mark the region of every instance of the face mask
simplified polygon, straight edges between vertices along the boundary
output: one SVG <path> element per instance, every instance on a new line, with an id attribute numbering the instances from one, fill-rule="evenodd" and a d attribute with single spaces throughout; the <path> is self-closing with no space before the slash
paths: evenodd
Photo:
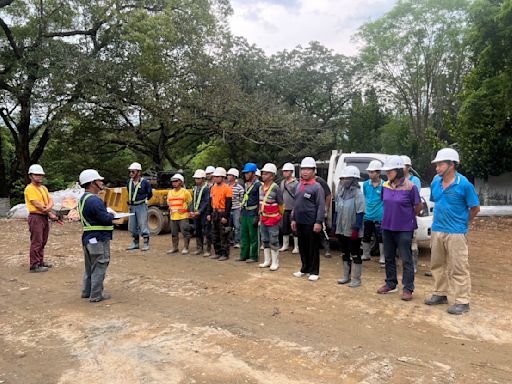
<path id="1" fill-rule="evenodd" d="M 351 186 L 352 182 L 352 180 L 350 179 L 345 179 L 347 180 L 342 180 L 341 183 L 342 187 L 345 188 L 349 188 Z"/>

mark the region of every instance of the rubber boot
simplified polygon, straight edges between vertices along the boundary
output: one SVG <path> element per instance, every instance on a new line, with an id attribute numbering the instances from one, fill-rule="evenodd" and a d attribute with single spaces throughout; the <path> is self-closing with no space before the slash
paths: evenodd
<path id="1" fill-rule="evenodd" d="M 264 262 L 261 264 L 259 264 L 260 269 L 261 268 L 265 268 L 270 266 L 271 264 L 271 249 L 269 248 L 264 248 Z"/>
<path id="2" fill-rule="evenodd" d="M 142 250 L 143 251 L 148 251 L 150 249 L 149 246 L 149 237 L 144 237 L 144 244 Z"/>
<path id="3" fill-rule="evenodd" d="M 170 254 L 179 252 L 178 251 L 179 239 L 179 237 L 172 237 L 172 248 L 166 253 Z"/>
<path id="4" fill-rule="evenodd" d="M 331 258 L 330 245 L 330 241 L 326 237 L 322 236 L 322 232 L 321 234 L 322 238 L 321 242 L 322 246 L 324 249 L 324 257 L 329 258 Z"/>
<path id="5" fill-rule="evenodd" d="M 300 253 L 299 248 L 298 237 L 295 237 L 294 235 L 294 247 L 292 251 L 292 254 L 298 254 Z"/>
<path id="6" fill-rule="evenodd" d="M 346 284 L 350 282 L 351 280 L 351 262 L 349 261 L 344 261 L 343 263 L 343 267 L 344 273 L 343 278 L 342 278 L 338 280 L 338 284 Z"/>
<path id="7" fill-rule="evenodd" d="M 211 241 L 207 239 L 206 246 L 206 250 L 203 255 L 203 257 L 210 257 L 211 255 L 211 247 L 212 249 Z"/>
<path id="8" fill-rule="evenodd" d="M 361 286 L 362 265 L 363 264 L 353 264 L 354 271 L 352 280 L 349 284 L 348 286 L 352 288 Z"/>
<path id="9" fill-rule="evenodd" d="M 371 243 L 363 242 L 362 245 L 363 251 L 362 260 L 365 261 L 371 260 L 371 253 L 370 255 L 371 249 Z"/>
<path id="10" fill-rule="evenodd" d="M 280 252 L 284 252 L 288 250 L 289 246 L 289 235 L 283 235 L 283 245 L 279 250 Z"/>
<path id="11" fill-rule="evenodd" d="M 279 267 L 279 250 L 273 250 L 272 248 L 271 253 L 271 255 L 272 263 L 270 267 L 271 272 L 272 271 L 276 271 Z"/>
<path id="12" fill-rule="evenodd" d="M 412 250 L 412 259 L 414 268 L 414 272 L 416 275 L 417 271 L 418 259 L 418 255 L 419 253 L 417 249 L 416 250 Z"/>
<path id="13" fill-rule="evenodd" d="M 129 250 L 135 250 L 139 249 L 139 236 L 133 236 L 133 238 L 132 242 L 128 248 L 126 249 Z"/>
<path id="14" fill-rule="evenodd" d="M 190 238 L 184 238 L 184 248 L 183 248 L 181 253 L 184 254 L 189 254 L 189 248 Z"/>
<path id="15" fill-rule="evenodd" d="M 379 243 L 379 255 L 380 253 L 379 261 L 381 268 L 384 268 L 385 266 L 385 262 L 384 247 L 383 243 Z"/>

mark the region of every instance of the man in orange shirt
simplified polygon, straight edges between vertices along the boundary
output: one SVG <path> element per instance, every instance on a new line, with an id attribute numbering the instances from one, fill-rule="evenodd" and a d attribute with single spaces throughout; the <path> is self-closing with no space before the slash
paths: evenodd
<path id="1" fill-rule="evenodd" d="M 170 212 L 171 225 L 172 243 L 172 249 L 166 253 L 170 254 L 178 252 L 179 238 L 179 232 L 181 232 L 184 239 L 184 246 L 181 253 L 184 254 L 189 254 L 190 231 L 189 220 L 189 206 L 192 200 L 192 195 L 187 189 L 183 188 L 184 182 L 184 177 L 180 174 L 176 174 L 170 179 L 173 187 L 168 193 L 167 199 Z"/>
<path id="2" fill-rule="evenodd" d="M 57 216 L 51 212 L 54 204 L 48 190 L 42 183 L 45 174 L 42 167 L 38 163 L 30 166 L 28 173 L 31 183 L 24 189 L 25 202 L 29 212 L 28 222 L 31 242 L 30 251 L 30 272 L 46 272 L 51 265 L 44 261 L 44 248 L 47 242 L 49 234 L 49 218 L 53 220 L 57 220 Z"/>
<path id="3" fill-rule="evenodd" d="M 232 190 L 224 181 L 226 175 L 226 171 L 223 167 L 218 167 L 213 174 L 214 183 L 210 191 L 210 204 L 208 208 L 208 213 L 207 220 L 212 223 L 212 239 L 214 244 L 215 254 L 209 257 L 212 259 L 218 259 L 218 261 L 224 261 L 229 259 L 229 222 L 232 204 L 232 198 L 233 194 Z"/>

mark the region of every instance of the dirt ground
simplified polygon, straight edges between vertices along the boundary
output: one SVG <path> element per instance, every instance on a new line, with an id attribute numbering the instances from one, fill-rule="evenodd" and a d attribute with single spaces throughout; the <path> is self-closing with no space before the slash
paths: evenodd
<path id="1" fill-rule="evenodd" d="M 413 302 L 402 302 L 398 294 L 378 295 L 374 292 L 383 282 L 384 273 L 375 259 L 364 264 L 362 288 L 353 289 L 335 284 L 341 273 L 341 257 L 337 251 L 332 259 L 321 259 L 321 279 L 315 283 L 292 277 L 300 265 L 299 257 L 288 252 L 282 254 L 280 270 L 273 272 L 235 261 L 237 250 L 232 250 L 230 261 L 220 262 L 201 257 L 164 254 L 171 244 L 169 234 L 152 238 L 151 251 L 145 253 L 124 251 L 130 240 L 127 231 L 116 230 L 106 285 L 113 300 L 95 304 L 79 298 L 83 265 L 79 223 L 52 227 L 45 258 L 55 266 L 46 274 L 28 274 L 29 235 L 25 221 L 0 220 L 0 383 L 120 383 L 510 383 L 512 374 L 512 291 L 510 285 L 512 270 L 512 219 L 478 219 L 469 236 L 473 285 L 471 313 L 458 317 L 447 314 L 445 306 L 432 308 L 421 304 L 431 288 L 431 279 L 423 274 L 428 269 L 429 253 L 422 250 Z"/>

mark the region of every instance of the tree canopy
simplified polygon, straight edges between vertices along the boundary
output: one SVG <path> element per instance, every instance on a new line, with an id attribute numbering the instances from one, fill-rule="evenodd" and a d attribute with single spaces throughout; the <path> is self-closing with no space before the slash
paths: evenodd
<path id="1" fill-rule="evenodd" d="M 511 81 L 512 0 L 429 0 L 425 1 L 399 0 L 390 13 L 362 25 L 355 37 L 363 46 L 356 57 L 343 56 L 315 42 L 269 55 L 229 31 L 228 18 L 232 12 L 229 0 L 72 0 L 66 1 L 0 0 L 0 180 L 0 196 L 15 195 L 26 180 L 29 164 L 40 162 L 48 171 L 56 188 L 73 181 L 84 167 L 100 168 L 114 184 L 124 179 L 128 162 L 139 160 L 147 170 L 184 169 L 186 174 L 210 164 L 240 167 L 247 161 L 285 163 L 309 155 L 326 159 L 331 150 L 408 154 L 422 174 L 429 169 L 431 156 L 440 147 L 450 145 L 462 151 L 464 171 L 483 177 L 512 170 Z"/>

